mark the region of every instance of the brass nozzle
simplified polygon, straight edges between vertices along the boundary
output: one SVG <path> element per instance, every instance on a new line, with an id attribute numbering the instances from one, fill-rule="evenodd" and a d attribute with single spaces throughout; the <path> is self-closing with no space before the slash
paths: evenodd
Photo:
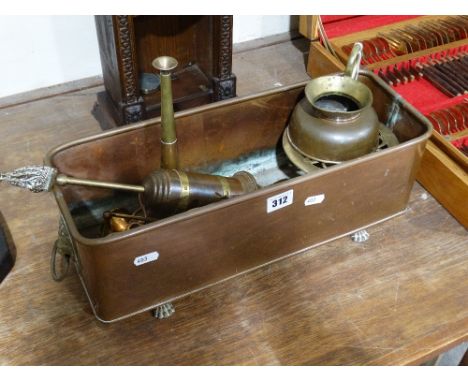
<path id="1" fill-rule="evenodd" d="M 175 169 L 179 167 L 176 129 L 174 115 L 171 76 L 171 72 L 177 67 L 178 63 L 175 58 L 167 56 L 163 56 L 153 59 L 152 66 L 160 72 L 161 106 L 161 168 L 168 169 Z"/>

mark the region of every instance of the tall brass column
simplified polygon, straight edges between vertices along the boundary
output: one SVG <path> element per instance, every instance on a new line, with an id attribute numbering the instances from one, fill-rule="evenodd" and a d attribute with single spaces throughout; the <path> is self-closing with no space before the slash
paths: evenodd
<path id="1" fill-rule="evenodd" d="M 166 169 L 177 169 L 179 165 L 176 130 L 174 116 L 171 77 L 171 72 L 177 67 L 178 63 L 175 58 L 167 56 L 162 56 L 153 60 L 152 64 L 154 68 L 160 71 L 161 105 L 161 168 Z"/>

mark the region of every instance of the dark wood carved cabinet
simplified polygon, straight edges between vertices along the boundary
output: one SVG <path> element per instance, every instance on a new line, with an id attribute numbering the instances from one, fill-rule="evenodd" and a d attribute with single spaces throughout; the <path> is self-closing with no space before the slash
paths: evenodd
<path id="1" fill-rule="evenodd" d="M 98 94 L 98 102 L 103 118 L 103 128 L 124 125 L 160 115 L 160 91 L 144 95 L 140 88 L 140 77 L 142 73 L 156 73 L 151 64 L 154 58 L 164 55 L 174 56 L 178 61 L 179 65 L 173 77 L 174 110 L 176 111 L 236 96 L 236 78 L 232 71 L 232 16 L 96 16 L 96 26 L 99 43 L 105 90 Z"/>

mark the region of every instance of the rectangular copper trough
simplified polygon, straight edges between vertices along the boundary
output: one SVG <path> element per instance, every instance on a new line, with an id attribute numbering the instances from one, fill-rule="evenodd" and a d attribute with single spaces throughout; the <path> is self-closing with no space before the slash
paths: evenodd
<path id="1" fill-rule="evenodd" d="M 252 171 L 263 188 L 249 194 L 188 211 L 126 232 L 99 237 L 98 232 L 103 210 L 134 202 L 134 196 L 112 191 L 68 186 L 54 188 L 54 194 L 71 236 L 77 257 L 79 274 L 96 316 L 101 321 L 110 322 L 150 309 L 256 268 L 383 221 L 405 211 L 418 166 L 430 133 L 430 124 L 407 103 L 379 79 L 364 71 L 360 78 L 373 90 L 374 106 L 382 123 L 393 130 L 400 144 L 327 169 L 299 176 L 294 175 L 281 153 L 281 137 L 295 104 L 303 95 L 304 83 L 208 105 L 176 114 L 181 168 L 230 175 L 239 170 Z M 46 162 L 65 174 L 77 177 L 137 184 L 152 170 L 159 168 L 160 148 L 160 118 L 151 120 L 65 144 L 47 154 Z M 292 204 L 268 213 L 267 199 L 286 192 L 292 196 Z M 138 259 L 149 254 L 152 261 L 137 266 Z"/>

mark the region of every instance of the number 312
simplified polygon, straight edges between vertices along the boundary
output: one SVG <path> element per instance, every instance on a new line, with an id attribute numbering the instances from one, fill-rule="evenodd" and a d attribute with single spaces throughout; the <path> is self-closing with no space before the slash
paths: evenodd
<path id="1" fill-rule="evenodd" d="M 282 198 L 276 199 L 272 201 L 272 207 L 274 208 L 278 206 L 286 203 L 288 198 L 287 196 L 283 196 Z"/>

